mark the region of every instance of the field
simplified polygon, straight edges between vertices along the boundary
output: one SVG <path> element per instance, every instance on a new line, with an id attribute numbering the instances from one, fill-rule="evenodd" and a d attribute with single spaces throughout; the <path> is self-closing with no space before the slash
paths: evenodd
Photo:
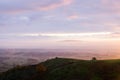
<path id="1" fill-rule="evenodd" d="M 19 66 L 19 65 L 12 69 L 7 71 L 7 72 L 2 73 L 0 77 L 0 80 L 120 80 L 120 60 L 78 60 L 74 59 L 60 58 L 54 58 L 41 63 L 35 65 L 25 66 Z"/>

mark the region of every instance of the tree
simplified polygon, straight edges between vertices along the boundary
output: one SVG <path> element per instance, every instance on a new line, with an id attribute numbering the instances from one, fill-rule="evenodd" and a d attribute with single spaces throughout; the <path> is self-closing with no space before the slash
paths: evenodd
<path id="1" fill-rule="evenodd" d="M 95 61 L 97 60 L 96 57 L 92 57 L 92 60 Z"/>

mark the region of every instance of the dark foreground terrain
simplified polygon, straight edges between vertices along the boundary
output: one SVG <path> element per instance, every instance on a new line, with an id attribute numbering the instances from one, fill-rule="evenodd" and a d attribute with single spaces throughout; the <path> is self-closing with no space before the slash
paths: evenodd
<path id="1" fill-rule="evenodd" d="M 70 59 L 60 58 L 56 58 L 54 59 L 48 60 L 39 64 L 35 65 L 25 66 L 17 66 L 14 68 L 5 72 L 0 74 L 0 80 L 120 80 L 120 60 L 78 60 Z"/>

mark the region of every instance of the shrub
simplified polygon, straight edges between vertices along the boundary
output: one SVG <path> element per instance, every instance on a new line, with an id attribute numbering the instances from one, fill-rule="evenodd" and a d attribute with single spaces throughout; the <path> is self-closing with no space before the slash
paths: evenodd
<path id="1" fill-rule="evenodd" d="M 40 64 L 36 66 L 36 71 L 40 73 L 48 71 L 47 70 L 47 69 L 44 65 Z"/>

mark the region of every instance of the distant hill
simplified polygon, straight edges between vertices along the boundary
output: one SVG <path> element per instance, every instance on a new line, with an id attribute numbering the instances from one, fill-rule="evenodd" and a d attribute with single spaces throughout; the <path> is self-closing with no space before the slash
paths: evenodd
<path id="1" fill-rule="evenodd" d="M 120 80 L 120 60 L 77 60 L 73 59 L 59 58 L 54 58 L 56 59 L 51 59 L 41 63 L 35 65 L 25 66 L 16 66 L 15 68 L 11 69 L 6 72 L 0 74 L 0 80 Z"/>

